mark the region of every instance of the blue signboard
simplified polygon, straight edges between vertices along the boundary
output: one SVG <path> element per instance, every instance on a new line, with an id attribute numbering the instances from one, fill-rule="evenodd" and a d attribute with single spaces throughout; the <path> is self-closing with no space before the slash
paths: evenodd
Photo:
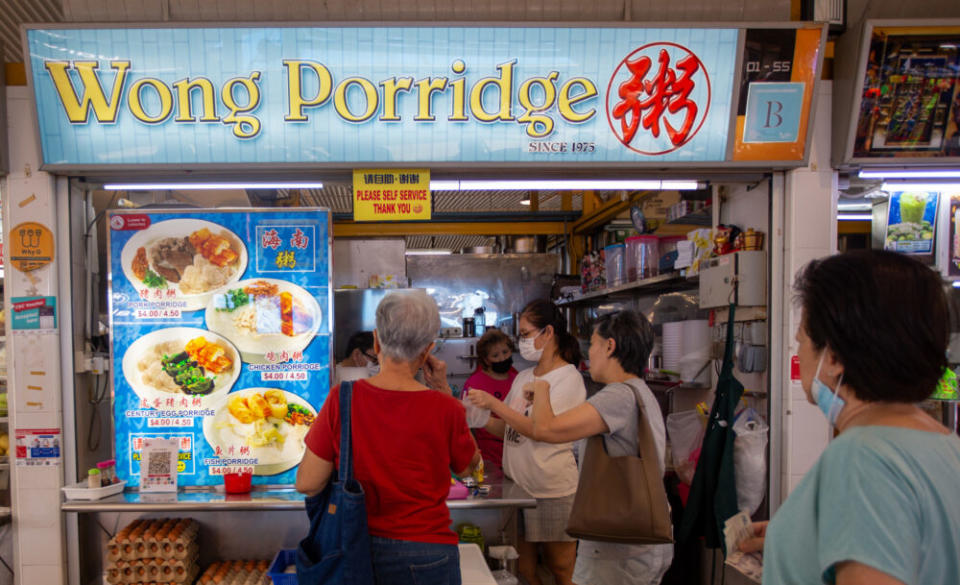
<path id="1" fill-rule="evenodd" d="M 153 165 L 185 168 L 230 164 L 402 163 L 453 162 L 564 164 L 568 163 L 719 162 L 726 158 L 739 30 L 730 28 L 661 28 L 467 27 L 40 29 L 27 30 L 31 77 L 36 99 L 45 165 L 80 168 L 123 165 Z"/>
<path id="2" fill-rule="evenodd" d="M 255 484 L 291 484 L 304 451 L 304 436 L 329 392 L 331 348 L 329 211 L 300 209 L 296 210 L 114 212 L 109 215 L 111 266 L 110 288 L 116 457 L 118 476 L 137 485 L 143 438 L 177 438 L 180 448 L 178 467 L 180 485 L 217 485 L 224 473 L 253 472 Z"/>

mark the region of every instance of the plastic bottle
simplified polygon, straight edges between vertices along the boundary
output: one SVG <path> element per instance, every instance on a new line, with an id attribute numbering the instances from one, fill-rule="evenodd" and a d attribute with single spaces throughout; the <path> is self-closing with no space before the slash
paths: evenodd
<path id="1" fill-rule="evenodd" d="M 101 480 L 100 473 L 99 469 L 95 468 L 91 468 L 88 472 L 88 488 L 92 489 L 101 488 Z"/>

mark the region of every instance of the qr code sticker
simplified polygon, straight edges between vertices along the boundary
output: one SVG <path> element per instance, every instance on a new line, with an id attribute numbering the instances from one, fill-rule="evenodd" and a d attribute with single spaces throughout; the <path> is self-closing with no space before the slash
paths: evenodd
<path id="1" fill-rule="evenodd" d="M 148 475 L 152 476 L 161 475 L 169 475 L 171 472 L 171 451 L 160 450 L 151 452 L 151 456 L 148 463 Z"/>

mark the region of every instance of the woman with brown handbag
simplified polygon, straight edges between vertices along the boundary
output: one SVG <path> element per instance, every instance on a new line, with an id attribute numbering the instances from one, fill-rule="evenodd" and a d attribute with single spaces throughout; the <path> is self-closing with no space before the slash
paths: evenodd
<path id="1" fill-rule="evenodd" d="M 547 442 L 565 442 L 601 435 L 606 453 L 611 459 L 637 455 L 640 438 L 646 429 L 653 436 L 650 445 L 655 445 L 658 475 L 650 478 L 651 490 L 662 490 L 666 438 L 664 422 L 657 402 L 641 378 L 654 341 L 653 329 L 645 317 L 632 311 L 621 311 L 600 317 L 595 324 L 589 352 L 591 378 L 607 385 L 586 402 L 559 415 L 555 415 L 550 402 L 549 385 L 544 382 L 534 385 L 533 434 L 537 440 Z M 658 585 L 673 559 L 673 544 L 626 544 L 622 542 L 606 542 L 580 539 L 573 580 L 578 585 L 605 585 L 609 584 Z M 659 527 L 660 537 L 653 533 L 640 535 L 631 541 L 664 542 L 663 531 L 669 539 L 669 525 Z M 581 467 L 587 474 L 589 450 L 581 449 Z M 641 408 L 646 424 L 641 426 Z M 665 500 L 661 500 L 660 507 L 666 507 Z"/>

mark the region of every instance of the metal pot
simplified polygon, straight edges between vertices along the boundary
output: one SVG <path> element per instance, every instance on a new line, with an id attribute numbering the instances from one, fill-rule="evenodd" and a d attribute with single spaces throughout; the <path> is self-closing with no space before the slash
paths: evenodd
<path id="1" fill-rule="evenodd" d="M 460 254 L 493 254 L 495 249 L 491 246 L 475 246 L 473 247 L 465 247 L 460 249 Z"/>
<path id="2" fill-rule="evenodd" d="M 537 236 L 526 236 L 522 237 L 513 237 L 508 239 L 508 247 L 510 252 L 517 253 L 533 253 L 542 252 L 545 248 L 545 241 L 541 241 Z"/>

